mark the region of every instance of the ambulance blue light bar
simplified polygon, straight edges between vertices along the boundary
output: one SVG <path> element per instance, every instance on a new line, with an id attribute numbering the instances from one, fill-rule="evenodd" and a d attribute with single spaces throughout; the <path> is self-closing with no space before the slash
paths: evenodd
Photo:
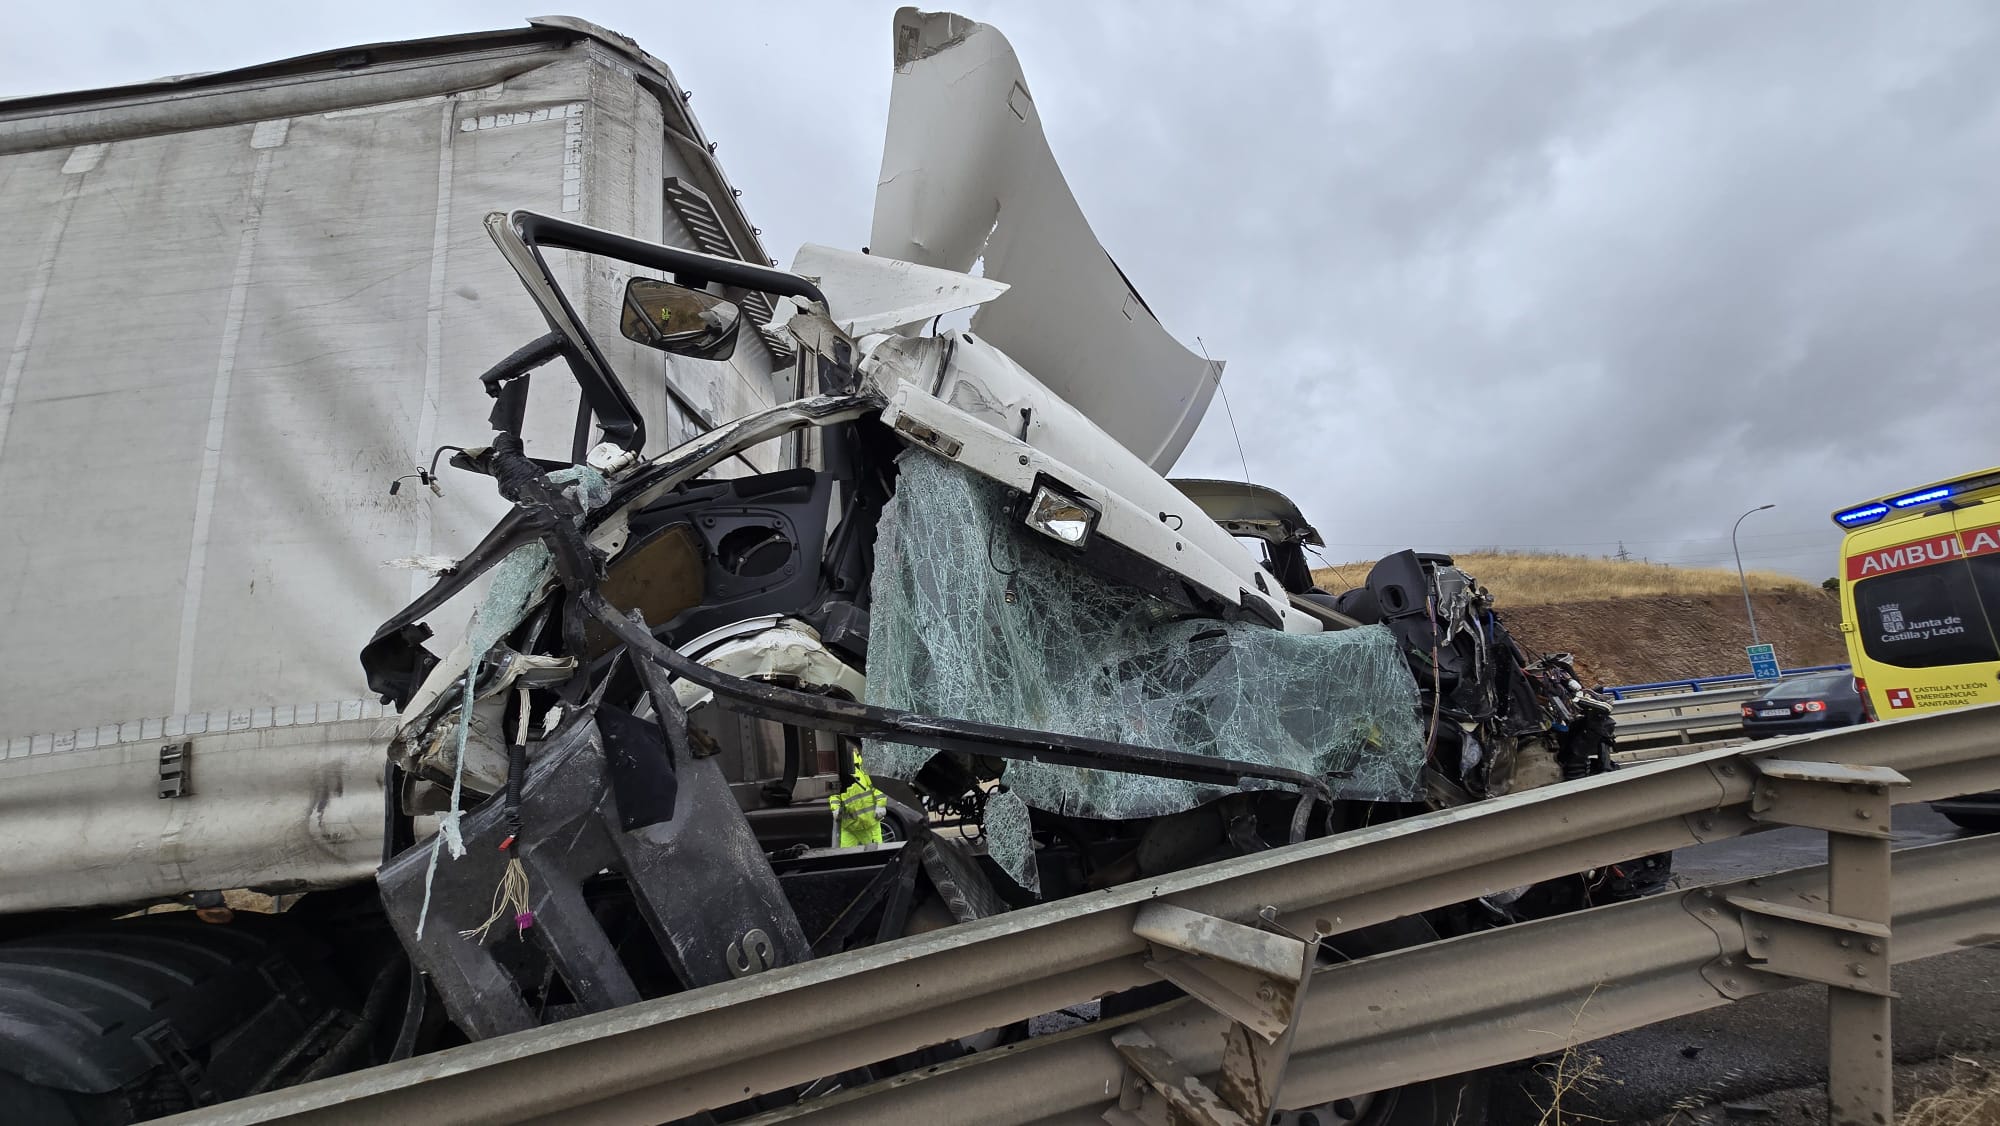
<path id="1" fill-rule="evenodd" d="M 1880 503 L 1872 503 L 1835 513 L 1836 523 L 1844 527 L 1856 527 L 1874 523 L 1882 519 L 1891 511 L 1888 505 Z"/>
<path id="2" fill-rule="evenodd" d="M 1908 492 L 1882 497 L 1834 512 L 1831 517 L 1839 527 L 1852 529 L 1910 514 L 1940 502 L 1951 501 L 1957 506 L 1992 501 L 2000 488 L 2000 467 L 1950 480 L 1929 484 Z"/>
<path id="3" fill-rule="evenodd" d="M 1941 485 L 1918 492 L 1906 494 L 1892 499 L 1889 503 L 1893 507 L 1899 509 L 1925 504 L 1948 498 L 1954 494 L 1954 488 L 1949 485 Z"/>

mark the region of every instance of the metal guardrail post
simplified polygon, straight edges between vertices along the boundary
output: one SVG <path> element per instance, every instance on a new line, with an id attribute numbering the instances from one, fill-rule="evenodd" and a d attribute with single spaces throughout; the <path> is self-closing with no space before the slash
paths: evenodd
<path id="1" fill-rule="evenodd" d="M 1729 901 L 1743 913 L 1749 964 L 1767 972 L 1828 984 L 1828 1107 L 1831 1126 L 1888 1126 L 1893 1117 L 1890 963 L 1890 787 L 1910 785 L 1908 777 L 1888 768 L 1765 759 L 1752 761 L 1758 777 L 1752 800 L 1752 820 L 1822 829 L 1828 833 L 1828 912 L 1822 913 L 1735 897 Z"/>
<path id="2" fill-rule="evenodd" d="M 1829 991 L 1829 1117 L 1834 1126 L 1877 1126 L 1888 1123 L 1893 1113 L 1891 1017 L 1892 995 L 1887 978 L 1889 936 L 1859 939 L 1867 952 L 1881 951 L 1881 992 L 1862 991 L 1852 985 Z M 1839 832 L 1829 834 L 1829 905 L 1835 914 L 1882 924 L 1885 930 L 1890 917 L 1891 844 L 1888 831 L 1890 805 L 1885 786 L 1877 784 L 1856 813 L 1865 817 L 1871 810 L 1882 831 L 1878 836 Z M 1858 960 L 1848 967 L 1858 976 L 1866 971 Z M 1908 785 L 1907 780 L 1897 776 L 1894 784 Z"/>
<path id="3" fill-rule="evenodd" d="M 1299 1013 L 1314 972 L 1323 930 L 1301 938 L 1279 926 L 1275 908 L 1266 906 L 1259 912 L 1262 930 L 1161 902 L 1141 908 L 1132 931 L 1152 944 L 1156 956 L 1145 967 L 1229 1019 L 1220 1076 L 1213 1090 L 1137 1027 L 1122 1030 L 1109 1041 L 1130 1068 L 1118 1108 L 1105 1117 L 1118 1126 L 1167 1126 L 1184 1121 L 1203 1126 L 1258 1126 L 1269 1121 L 1279 1096 Z"/>

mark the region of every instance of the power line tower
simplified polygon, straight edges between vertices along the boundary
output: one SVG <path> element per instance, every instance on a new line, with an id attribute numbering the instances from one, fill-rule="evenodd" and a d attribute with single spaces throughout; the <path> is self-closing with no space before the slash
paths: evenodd
<path id="1" fill-rule="evenodd" d="M 1624 562 L 1630 562 L 1631 554 L 1625 547 L 1621 540 L 1619 541 L 1618 548 L 1614 556 L 1617 561 Z"/>

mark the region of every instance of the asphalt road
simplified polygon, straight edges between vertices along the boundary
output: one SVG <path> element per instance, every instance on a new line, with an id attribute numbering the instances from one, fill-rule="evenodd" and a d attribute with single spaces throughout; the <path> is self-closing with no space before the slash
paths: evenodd
<path id="1" fill-rule="evenodd" d="M 1608 1122 L 1644 1122 L 1691 1103 L 1746 1099 L 1774 1090 L 1824 1083 L 1826 1058 L 1825 989 L 1817 985 L 1761 996 L 1597 1041 L 1591 1046 L 1602 1059 L 1603 1078 L 1574 1109 Z M 1896 1059 L 1907 1063 L 2000 1044 L 2000 948 L 1979 947 L 1895 967 L 1893 985 L 1900 994 L 1893 1016 Z M 1824 863 L 1824 835 L 1810 830 L 1780 830 L 1677 851 L 1675 870 L 1690 885 Z M 1924 805 L 1898 807 L 1892 823 L 1897 848 L 1955 837 L 1960 831 Z"/>

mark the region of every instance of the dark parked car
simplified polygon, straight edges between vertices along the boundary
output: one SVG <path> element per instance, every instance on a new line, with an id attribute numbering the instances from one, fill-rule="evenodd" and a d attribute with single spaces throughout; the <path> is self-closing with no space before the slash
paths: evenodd
<path id="1" fill-rule="evenodd" d="M 1932 808 L 1963 829 L 1981 833 L 2000 831 L 2000 790 L 1966 795 L 1929 803 Z"/>
<path id="2" fill-rule="evenodd" d="M 1754 739 L 1785 735 L 1805 734 L 1869 721 L 1864 702 L 1847 673 L 1832 673 L 1799 678 L 1782 682 L 1742 705 L 1742 721 L 1745 734 Z"/>

